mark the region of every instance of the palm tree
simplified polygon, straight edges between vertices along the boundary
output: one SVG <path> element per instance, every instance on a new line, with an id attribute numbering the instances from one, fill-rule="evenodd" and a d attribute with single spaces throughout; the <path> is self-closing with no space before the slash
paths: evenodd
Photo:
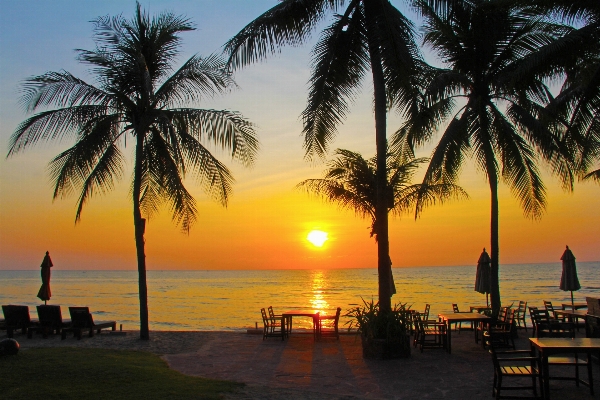
<path id="1" fill-rule="evenodd" d="M 78 61 L 91 65 L 98 85 L 89 84 L 65 71 L 49 72 L 25 80 L 22 100 L 30 113 L 53 104 L 59 108 L 39 112 L 21 123 L 13 134 L 8 155 L 13 155 L 41 141 L 58 140 L 75 135 L 75 144 L 50 161 L 50 171 L 54 186 L 54 198 L 65 196 L 74 191 L 80 192 L 75 221 L 80 220 L 83 207 L 93 194 L 110 190 L 123 173 L 125 158 L 120 149 L 130 136 L 135 148 L 132 188 L 133 212 L 139 281 L 140 315 L 140 338 L 148 340 L 149 334 L 144 234 L 146 218 L 151 217 L 164 202 L 171 208 L 173 220 L 187 233 L 196 220 L 196 202 L 184 185 L 185 175 L 196 177 L 207 193 L 226 205 L 231 192 L 233 178 L 226 166 L 213 156 L 203 143 L 211 142 L 230 152 L 233 158 L 248 166 L 253 162 L 258 144 L 252 124 L 237 112 L 186 108 L 182 104 L 196 102 L 208 96 L 223 92 L 234 83 L 224 67 L 224 62 L 215 56 L 204 58 L 193 56 L 170 76 L 180 45 L 180 33 L 194 29 L 188 19 L 164 12 L 151 20 L 138 3 L 135 16 L 130 22 L 120 17 L 102 17 L 95 20 L 96 50 L 79 50 Z"/>
<path id="2" fill-rule="evenodd" d="M 531 57 L 531 64 L 537 72 L 542 71 L 547 74 L 563 74 L 565 79 L 559 95 L 551 101 L 547 108 L 550 125 L 554 125 L 562 139 L 565 155 L 570 161 L 580 178 L 600 181 L 600 169 L 592 170 L 600 161 L 600 2 L 584 0 L 534 0 L 531 5 L 535 12 L 555 18 L 567 24 L 572 24 L 576 27 L 569 30 L 554 42 L 544 47 Z"/>
<path id="3" fill-rule="evenodd" d="M 307 179 L 296 186 L 309 192 L 316 194 L 331 202 L 338 204 L 340 208 L 353 210 L 361 217 L 371 219 L 371 235 L 378 242 L 378 223 L 376 210 L 377 200 L 377 161 L 376 157 L 366 160 L 358 153 L 338 148 L 334 153 L 337 157 L 330 161 L 322 179 Z M 428 162 L 426 158 L 408 158 L 405 154 L 393 153 L 387 153 L 386 176 L 387 183 L 385 188 L 386 200 L 386 212 L 399 216 L 415 208 L 415 219 L 425 206 L 434 204 L 438 201 L 442 202 L 452 197 L 467 197 L 466 193 L 458 186 L 450 184 L 438 184 L 428 185 L 411 183 L 419 165 Z"/>
<path id="4" fill-rule="evenodd" d="M 313 50 L 312 73 L 307 107 L 302 114 L 303 122 L 304 147 L 308 158 L 325 156 L 337 130 L 337 126 L 345 118 L 349 105 L 365 76 L 370 70 L 373 83 L 377 176 L 375 213 L 377 217 L 379 296 L 379 302 L 382 312 L 391 311 L 387 200 L 385 192 L 386 182 L 386 155 L 387 151 L 386 114 L 388 107 L 394 107 L 407 116 L 411 111 L 410 103 L 416 98 L 417 90 L 416 73 L 421 63 L 418 48 L 414 39 L 412 23 L 388 0 L 284 0 L 250 23 L 225 44 L 225 50 L 229 55 L 229 64 L 234 68 L 242 67 L 278 51 L 282 45 L 301 45 L 329 12 L 336 13 L 339 9 L 342 14 L 335 14 L 333 23 L 325 29 Z"/>
<path id="5" fill-rule="evenodd" d="M 558 27 L 524 12 L 518 7 L 504 0 L 474 0 L 453 3 L 450 12 L 438 12 L 424 1 L 419 4 L 426 20 L 424 42 L 436 52 L 448 67 L 431 71 L 430 81 L 416 117 L 406 122 L 394 135 L 391 147 L 404 146 L 413 148 L 430 140 L 441 121 L 450 119 L 433 152 L 424 182 L 441 181 L 453 183 L 457 181 L 461 166 L 469 155 L 473 156 L 478 167 L 486 176 L 491 191 L 491 301 L 494 314 L 498 313 L 500 306 L 499 271 L 499 214 L 498 191 L 499 178 L 503 179 L 520 202 L 526 216 L 539 219 L 546 208 L 545 189 L 537 167 L 536 151 L 556 166 L 562 162 L 557 155 L 557 139 L 547 130 L 541 128 L 537 119 L 549 97 L 549 91 L 541 79 L 534 76 L 523 80 L 519 74 L 520 61 L 541 46 L 555 40 Z"/>

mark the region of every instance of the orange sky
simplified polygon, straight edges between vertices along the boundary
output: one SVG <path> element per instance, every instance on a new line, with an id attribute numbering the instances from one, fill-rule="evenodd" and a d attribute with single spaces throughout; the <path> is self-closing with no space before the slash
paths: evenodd
<path id="1" fill-rule="evenodd" d="M 171 222 L 167 209 L 147 224 L 146 245 L 148 269 L 264 269 L 287 268 L 356 268 L 376 266 L 376 244 L 369 234 L 369 222 L 296 190 L 294 186 L 302 180 L 321 176 L 324 163 L 307 163 L 303 158 L 300 115 L 306 100 L 310 46 L 299 49 L 284 49 L 281 55 L 238 72 L 236 77 L 240 90 L 198 106 L 208 108 L 225 108 L 239 111 L 256 124 L 261 142 L 261 150 L 254 168 L 246 170 L 221 157 L 232 169 L 237 180 L 229 207 L 225 209 L 210 201 L 189 181 L 189 187 L 198 201 L 198 222 L 189 235 L 182 234 Z M 82 222 L 74 227 L 76 196 L 52 202 L 52 187 L 45 169 L 48 161 L 70 143 L 36 147 L 9 159 L 0 158 L 0 270 L 37 269 L 47 249 L 56 267 L 62 269 L 136 269 L 131 202 L 128 192 L 130 175 L 109 195 L 93 198 L 84 210 Z M 133 6 L 109 1 L 101 11 L 80 6 L 69 20 L 78 21 L 66 25 L 63 17 L 10 2 L 0 6 L 2 43 L 0 55 L 0 147 L 6 155 L 10 134 L 26 116 L 18 106 L 18 82 L 27 76 L 64 68 L 87 79 L 84 69 L 75 62 L 73 48 L 91 48 L 91 25 L 87 22 L 99 15 L 132 14 Z M 527 221 L 505 185 L 500 192 L 500 263 L 558 262 L 567 243 L 579 261 L 600 261 L 600 184 L 577 184 L 573 194 L 562 192 L 555 178 L 547 176 L 548 210 L 541 221 Z M 391 256 L 394 266 L 475 265 L 483 246 L 489 248 L 489 192 L 485 179 L 466 164 L 460 183 L 470 195 L 470 199 L 429 208 L 417 222 L 410 216 L 391 220 L 390 229 Z M 207 55 L 248 22 L 273 2 L 261 1 L 240 12 L 234 24 L 223 24 L 223 10 L 200 12 L 196 3 L 182 3 L 182 12 L 192 18 L 202 29 L 183 37 L 185 58 L 196 52 Z M 331 147 L 359 151 L 367 158 L 374 154 L 374 126 L 368 81 Z M 329 232 L 329 240 L 318 250 L 304 239 L 312 228 Z M 26 29 L 32 25 L 40 29 L 42 40 L 27 42 Z M 392 114 L 389 121 L 389 133 L 393 132 L 401 121 Z M 163 11 L 162 1 L 153 1 L 151 12 Z M 428 156 L 430 147 L 418 155 Z M 124 154 L 134 152 L 130 146 Z"/>

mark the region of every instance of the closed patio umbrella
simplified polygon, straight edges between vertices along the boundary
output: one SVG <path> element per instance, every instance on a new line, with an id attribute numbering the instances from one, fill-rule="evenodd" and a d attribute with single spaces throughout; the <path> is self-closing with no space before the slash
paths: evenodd
<path id="1" fill-rule="evenodd" d="M 562 263 L 562 274 L 560 284 L 560 289 L 564 291 L 571 291 L 571 295 L 572 305 L 574 305 L 573 292 L 580 289 L 581 287 L 578 279 L 575 258 L 571 250 L 566 245 L 566 249 L 561 257 Z"/>
<path id="2" fill-rule="evenodd" d="M 50 269 L 53 265 L 48 250 L 41 264 L 41 271 L 42 285 L 38 293 L 37 297 L 44 301 L 45 305 L 51 297 L 50 283 L 51 271 Z"/>
<path id="3" fill-rule="evenodd" d="M 486 295 L 486 304 L 489 308 L 489 300 L 488 296 L 490 292 L 490 277 L 491 259 L 489 255 L 484 248 L 479 258 L 477 265 L 476 277 L 474 290 L 478 292 Z"/>

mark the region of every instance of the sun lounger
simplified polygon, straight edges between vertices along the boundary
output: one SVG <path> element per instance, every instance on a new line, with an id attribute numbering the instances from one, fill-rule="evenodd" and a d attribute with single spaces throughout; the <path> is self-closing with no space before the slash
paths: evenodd
<path id="1" fill-rule="evenodd" d="M 93 337 L 95 330 L 99 335 L 101 329 L 110 328 L 114 331 L 116 330 L 116 321 L 94 321 L 88 307 L 69 307 L 69 310 L 71 318 L 71 326 L 62 329 L 61 338 L 62 340 L 66 339 L 67 332 L 73 332 L 76 337 L 81 340 L 82 331 L 89 331 L 89 337 Z"/>
<path id="2" fill-rule="evenodd" d="M 36 326 L 36 322 L 32 321 L 30 317 L 29 310 L 28 306 L 22 305 L 3 305 L 2 308 L 4 314 L 7 333 L 7 338 L 12 338 L 15 330 L 21 329 L 23 334 L 26 333 L 28 328 L 32 326 Z"/>
<path id="3" fill-rule="evenodd" d="M 59 305 L 38 305 L 37 309 L 39 324 L 40 325 L 29 327 L 27 332 L 28 338 L 32 338 L 33 332 L 40 332 L 43 334 L 43 338 L 47 338 L 48 333 L 60 333 L 63 328 L 67 328 L 71 326 L 71 321 L 62 319 L 61 309 Z"/>

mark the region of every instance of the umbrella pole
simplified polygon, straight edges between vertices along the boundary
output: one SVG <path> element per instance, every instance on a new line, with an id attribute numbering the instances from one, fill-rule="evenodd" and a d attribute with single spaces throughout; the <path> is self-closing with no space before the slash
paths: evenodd
<path id="1" fill-rule="evenodd" d="M 574 305 L 573 290 L 572 292 L 571 290 L 571 295 L 572 307 L 573 311 L 575 309 L 574 306 Z"/>

